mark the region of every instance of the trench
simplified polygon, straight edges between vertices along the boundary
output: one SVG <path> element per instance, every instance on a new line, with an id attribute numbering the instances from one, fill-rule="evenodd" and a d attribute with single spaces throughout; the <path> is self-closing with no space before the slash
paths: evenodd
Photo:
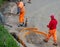
<path id="1" fill-rule="evenodd" d="M 17 33 L 10 33 L 14 38 L 14 40 L 15 38 L 17 42 L 22 44 L 23 47 L 27 47 L 25 43 L 15 34 Z"/>

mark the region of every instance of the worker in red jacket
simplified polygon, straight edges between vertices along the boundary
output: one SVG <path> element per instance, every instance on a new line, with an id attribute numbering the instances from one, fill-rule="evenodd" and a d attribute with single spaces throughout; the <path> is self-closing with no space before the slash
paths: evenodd
<path id="1" fill-rule="evenodd" d="M 49 42 L 48 41 L 52 35 L 54 41 L 53 45 L 57 46 L 57 40 L 56 31 L 57 25 L 57 21 L 54 17 L 54 15 L 52 15 L 50 16 L 51 20 L 47 26 L 49 28 L 49 32 L 46 39 L 44 39 L 45 42 Z"/>

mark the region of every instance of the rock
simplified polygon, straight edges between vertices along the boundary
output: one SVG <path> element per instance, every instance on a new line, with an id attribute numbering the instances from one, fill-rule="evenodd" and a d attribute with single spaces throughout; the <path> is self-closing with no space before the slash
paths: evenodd
<path id="1" fill-rule="evenodd" d="M 0 13 L 0 23 L 4 24 L 5 22 L 5 18 L 1 12 Z"/>
<path id="2" fill-rule="evenodd" d="M 7 7 L 5 8 L 4 13 L 8 13 L 17 14 L 17 4 L 13 2 L 9 2 L 11 3 L 8 3 Z"/>
<path id="3" fill-rule="evenodd" d="M 16 2 L 18 0 L 8 0 L 6 1 L 12 2 Z"/>

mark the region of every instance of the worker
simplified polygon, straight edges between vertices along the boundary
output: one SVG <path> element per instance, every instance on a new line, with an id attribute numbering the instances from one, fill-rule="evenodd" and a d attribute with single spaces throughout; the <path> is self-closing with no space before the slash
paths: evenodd
<path id="1" fill-rule="evenodd" d="M 18 2 L 18 6 L 20 9 L 19 19 L 19 23 L 18 27 L 25 25 L 24 24 L 24 22 L 25 10 L 24 4 L 22 0 L 19 1 L 21 2 Z"/>
<path id="2" fill-rule="evenodd" d="M 57 40 L 56 31 L 57 25 L 57 21 L 54 16 L 55 15 L 52 15 L 50 16 L 51 20 L 47 26 L 49 28 L 49 32 L 46 39 L 44 39 L 44 42 L 48 42 L 48 41 L 52 35 L 54 41 L 53 45 L 57 46 Z"/>

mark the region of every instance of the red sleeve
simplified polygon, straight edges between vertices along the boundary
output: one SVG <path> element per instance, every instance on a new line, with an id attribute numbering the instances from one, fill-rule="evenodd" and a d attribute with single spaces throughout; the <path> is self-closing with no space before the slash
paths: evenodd
<path id="1" fill-rule="evenodd" d="M 52 24 L 52 21 L 50 21 L 47 27 L 50 28 L 51 28 Z"/>

